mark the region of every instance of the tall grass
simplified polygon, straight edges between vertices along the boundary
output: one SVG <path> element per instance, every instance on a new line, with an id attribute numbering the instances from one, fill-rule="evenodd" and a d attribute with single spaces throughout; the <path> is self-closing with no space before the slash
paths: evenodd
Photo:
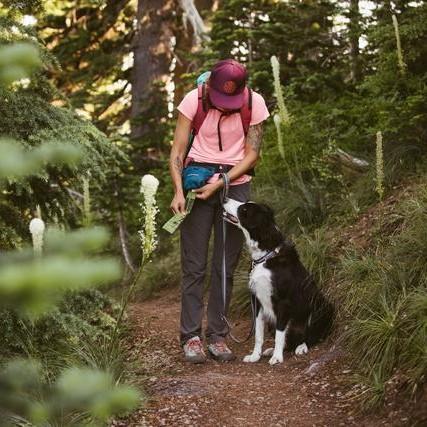
<path id="1" fill-rule="evenodd" d="M 396 378 L 414 395 L 425 381 L 427 372 L 427 233 L 425 225 L 427 221 L 427 185 L 423 184 L 418 187 L 418 191 L 397 207 L 396 215 L 404 218 L 404 222 L 398 231 L 382 237 L 378 248 L 363 255 L 356 251 L 350 252 L 342 258 L 339 272 L 341 289 L 339 294 L 343 299 L 346 312 L 347 328 L 343 336 L 350 349 L 359 380 L 365 385 L 359 397 L 366 407 L 372 407 L 382 401 L 388 382 Z"/>

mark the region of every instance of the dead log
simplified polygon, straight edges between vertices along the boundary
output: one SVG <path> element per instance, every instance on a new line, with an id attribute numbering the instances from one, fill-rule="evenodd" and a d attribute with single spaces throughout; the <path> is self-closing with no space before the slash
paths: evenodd
<path id="1" fill-rule="evenodd" d="M 184 19 L 188 20 L 193 28 L 195 40 L 197 45 L 200 45 L 203 40 L 209 40 L 209 36 L 207 35 L 207 31 L 204 23 L 194 3 L 194 0 L 180 0 L 180 4 L 185 14 Z"/>
<path id="2" fill-rule="evenodd" d="M 361 172 L 366 172 L 369 167 L 369 162 L 351 155 L 338 147 L 335 152 L 329 153 L 326 159 L 332 163 L 341 165 L 345 167 L 354 171 Z"/>

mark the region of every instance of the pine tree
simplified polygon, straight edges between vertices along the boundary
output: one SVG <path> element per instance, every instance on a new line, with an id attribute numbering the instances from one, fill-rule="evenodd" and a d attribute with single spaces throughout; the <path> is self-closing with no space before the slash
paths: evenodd
<path id="1" fill-rule="evenodd" d="M 281 65 L 281 75 L 284 83 L 292 86 L 295 93 L 308 99 L 313 99 L 334 91 L 342 84 L 342 79 L 337 70 L 341 48 L 340 42 L 332 31 L 334 17 L 337 11 L 333 1 L 308 2 L 291 1 L 287 2 L 242 0 L 233 0 L 226 3 L 213 15 L 209 59 L 211 63 L 218 59 L 231 56 L 247 64 L 251 75 L 251 85 L 270 98 L 272 93 L 270 57 L 276 54 Z"/>
<path id="2" fill-rule="evenodd" d="M 21 25 L 22 13 L 33 13 L 33 7 L 39 8 L 38 2 L 8 2 L 8 8 L 3 9 L 6 16 L 0 17 L 0 45 L 18 41 L 36 44 L 41 53 L 43 68 L 32 73 L 31 78 L 0 88 L 0 137 L 13 137 L 29 150 L 45 142 L 63 142 L 75 144 L 83 149 L 85 153 L 84 160 L 78 169 L 69 167 L 48 167 L 42 172 L 23 180 L 12 179 L 2 193 L 0 199 L 0 247 L 9 247 L 19 244 L 20 238 L 27 237 L 26 218 L 40 205 L 45 220 L 53 220 L 54 216 L 64 223 L 75 225 L 80 217 L 76 204 L 70 195 L 79 185 L 79 174 L 90 169 L 95 183 L 101 185 L 106 176 L 107 165 L 115 162 L 120 151 L 110 144 L 105 135 L 89 122 L 78 116 L 73 109 L 66 106 L 61 107 L 57 106 L 59 100 L 64 99 L 62 95 L 51 83 L 45 70 L 55 70 L 58 65 L 54 57 L 45 49 L 32 28 Z"/>

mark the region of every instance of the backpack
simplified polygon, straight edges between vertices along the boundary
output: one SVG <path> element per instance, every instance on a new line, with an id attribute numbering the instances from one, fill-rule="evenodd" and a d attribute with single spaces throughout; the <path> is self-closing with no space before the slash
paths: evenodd
<path id="1" fill-rule="evenodd" d="M 210 106 L 209 108 L 207 97 L 207 91 L 206 82 L 210 75 L 210 70 L 200 75 L 197 80 L 198 96 L 198 107 L 192 123 L 192 127 L 188 144 L 184 159 L 185 160 L 190 150 L 195 137 L 198 133 L 208 113 Z M 245 138 L 248 132 L 250 124 L 252 112 L 252 90 L 245 86 L 244 95 L 244 103 L 240 110 L 235 110 L 221 114 L 220 121 L 222 116 L 230 115 L 239 112 L 241 117 Z M 219 131 L 219 150 L 222 151 L 222 143 Z"/>

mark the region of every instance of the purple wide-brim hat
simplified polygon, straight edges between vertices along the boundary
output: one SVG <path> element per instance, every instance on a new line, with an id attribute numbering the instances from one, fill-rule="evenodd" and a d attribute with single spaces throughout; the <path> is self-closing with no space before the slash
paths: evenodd
<path id="1" fill-rule="evenodd" d="M 220 108 L 229 109 L 240 109 L 243 105 L 245 96 L 244 92 L 246 85 L 247 77 L 247 73 L 246 69 L 243 65 L 232 59 L 226 59 L 215 64 L 211 71 L 211 74 L 209 80 L 209 97 L 213 105 Z"/>

